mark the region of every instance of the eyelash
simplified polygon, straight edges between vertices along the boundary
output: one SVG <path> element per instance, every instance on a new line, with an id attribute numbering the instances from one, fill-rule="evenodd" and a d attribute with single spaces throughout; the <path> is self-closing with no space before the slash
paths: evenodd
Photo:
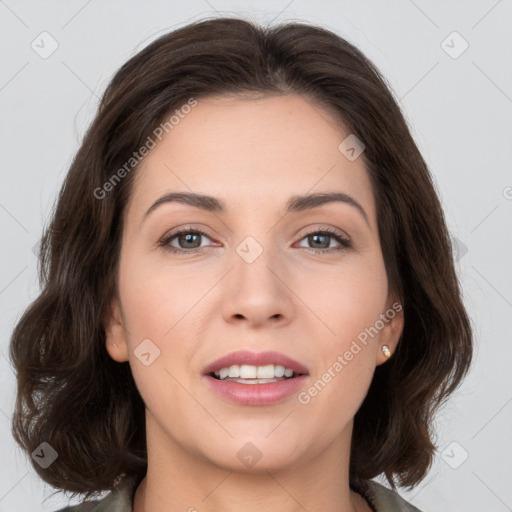
<path id="1" fill-rule="evenodd" d="M 181 255 L 202 252 L 204 252 L 205 247 L 200 247 L 192 249 L 186 249 L 174 248 L 168 244 L 178 236 L 184 234 L 198 234 L 210 238 L 208 234 L 201 230 L 196 228 L 186 227 L 188 228 L 181 228 L 166 236 L 160 241 L 158 245 L 168 252 Z M 304 234 L 300 241 L 309 236 L 314 234 L 327 235 L 335 239 L 342 246 L 337 248 L 323 249 L 305 248 L 308 252 L 312 252 L 316 254 L 325 254 L 340 253 L 351 247 L 350 241 L 337 232 L 328 228 L 317 230 L 313 230 Z"/>

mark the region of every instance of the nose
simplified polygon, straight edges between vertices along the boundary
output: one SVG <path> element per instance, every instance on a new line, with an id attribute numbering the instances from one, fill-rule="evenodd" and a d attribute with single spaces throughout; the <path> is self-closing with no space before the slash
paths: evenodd
<path id="1" fill-rule="evenodd" d="M 291 274 L 287 272 L 285 266 L 277 256 L 271 254 L 270 250 L 263 249 L 260 255 L 253 261 L 247 260 L 235 253 L 232 262 L 233 266 L 224 283 L 222 302 L 222 313 L 226 322 L 237 324 L 245 323 L 248 327 L 255 328 L 266 326 L 282 327 L 290 322 L 294 314 L 293 287 Z"/>

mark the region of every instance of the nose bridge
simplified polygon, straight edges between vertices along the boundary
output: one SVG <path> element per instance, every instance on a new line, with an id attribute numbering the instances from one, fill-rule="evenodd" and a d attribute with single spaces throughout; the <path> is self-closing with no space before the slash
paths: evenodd
<path id="1" fill-rule="evenodd" d="M 261 192 L 256 196 L 260 198 L 256 203 L 249 205 L 248 204 L 242 205 L 242 209 L 234 226 L 235 235 L 240 240 L 235 247 L 234 263 L 236 266 L 236 272 L 243 276 L 250 279 L 255 274 L 263 274 L 269 272 L 268 266 L 272 267 L 272 263 L 278 265 L 277 256 L 278 248 L 275 240 L 276 230 L 269 228 L 275 221 L 269 208 L 265 211 L 261 205 L 265 205 L 265 194 Z"/>
<path id="2" fill-rule="evenodd" d="M 278 255 L 279 251 L 277 247 L 272 247 L 272 238 L 271 234 L 267 236 L 262 235 L 245 237 L 236 247 L 233 256 L 232 263 L 233 269 L 231 273 L 228 295 L 224 303 L 224 313 L 227 319 L 244 317 L 253 324 L 261 323 L 271 318 L 289 318 L 291 311 L 290 291 L 283 283 L 286 271 Z"/>
<path id="3" fill-rule="evenodd" d="M 272 295 L 279 295 L 279 284 L 275 281 L 278 281 L 274 274 L 280 265 L 277 255 L 277 248 L 272 246 L 273 242 L 271 236 L 262 237 L 261 235 L 257 237 L 250 235 L 245 238 L 236 246 L 233 264 L 235 277 L 240 287 L 250 287 L 254 291 L 260 288 L 269 292 L 272 291 Z"/>

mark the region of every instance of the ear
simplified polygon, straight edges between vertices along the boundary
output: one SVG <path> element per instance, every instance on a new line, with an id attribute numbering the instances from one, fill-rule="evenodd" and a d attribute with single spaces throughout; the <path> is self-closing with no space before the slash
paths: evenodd
<path id="1" fill-rule="evenodd" d="M 397 347 L 398 343 L 403 331 L 404 323 L 403 305 L 401 303 L 394 295 L 391 295 L 387 303 L 386 309 L 381 317 L 383 320 L 384 326 L 381 330 L 378 342 L 378 348 L 376 354 L 376 365 L 382 364 L 392 357 Z M 392 356 L 387 357 L 382 350 L 383 345 L 387 345 Z"/>
<path id="2" fill-rule="evenodd" d="M 103 323 L 106 335 L 106 349 L 112 359 L 118 362 L 124 362 L 129 360 L 128 356 L 129 352 L 126 337 L 126 332 L 119 302 L 117 298 L 113 298 L 104 315 L 104 319 Z"/>

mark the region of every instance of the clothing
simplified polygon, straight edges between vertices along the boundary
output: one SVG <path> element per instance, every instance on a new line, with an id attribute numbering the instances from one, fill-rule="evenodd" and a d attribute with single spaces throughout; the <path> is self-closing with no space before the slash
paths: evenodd
<path id="1" fill-rule="evenodd" d="M 84 504 L 64 508 L 56 512 L 132 512 L 133 502 L 133 496 L 136 490 L 132 481 L 128 481 L 121 484 L 116 490 L 100 500 L 91 501 Z M 369 480 L 368 483 L 368 489 L 365 497 L 376 512 L 422 512 L 417 508 L 407 502 L 395 492 L 374 481 Z"/>

